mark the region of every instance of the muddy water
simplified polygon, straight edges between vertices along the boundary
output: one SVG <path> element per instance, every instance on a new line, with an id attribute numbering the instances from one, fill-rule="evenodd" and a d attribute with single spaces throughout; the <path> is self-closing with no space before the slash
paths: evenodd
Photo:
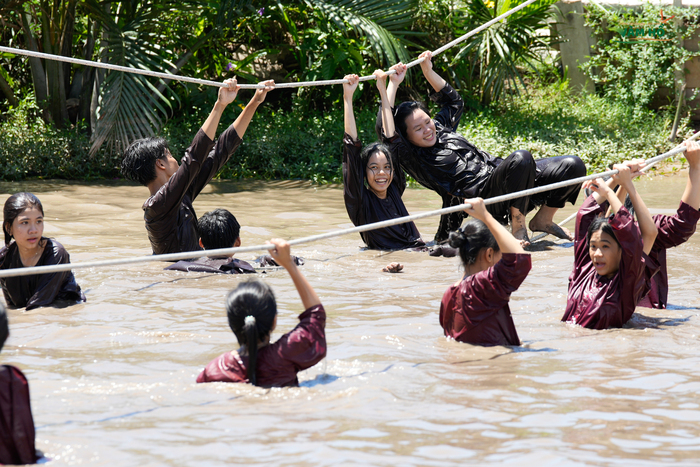
<path id="1" fill-rule="evenodd" d="M 573 254 L 570 243 L 549 244 L 533 256 L 533 270 L 510 304 L 524 348 L 481 348 L 445 340 L 436 316 L 443 291 L 460 276 L 456 259 L 431 258 L 422 253 L 361 251 L 359 234 L 302 246 L 293 252 L 308 259 L 303 270 L 320 295 L 328 313 L 328 359 L 300 375 L 300 388 L 267 390 L 234 384 L 194 385 L 195 376 L 210 359 L 238 346 L 224 319 L 223 298 L 241 277 L 163 271 L 160 263 L 75 272 L 89 302 L 64 309 L 10 310 L 11 334 L 0 361 L 22 367 L 30 382 L 38 445 L 58 465 L 208 465 L 237 464 L 318 465 L 555 465 L 695 465 L 700 447 L 700 321 L 699 317 L 700 235 L 669 253 L 672 308 L 662 311 L 641 309 L 624 330 L 592 331 L 561 323 Z M 64 244 L 75 262 L 150 254 L 140 206 L 146 195 L 145 188 L 119 185 L 39 182 L 0 185 L 0 194 L 31 189 L 44 201 L 47 233 Z M 315 188 L 301 182 L 242 183 L 217 182 L 194 203 L 199 214 L 220 206 L 232 210 L 242 224 L 243 244 L 258 244 L 274 235 L 289 239 L 349 226 L 338 187 Z M 653 212 L 674 213 L 685 183 L 682 175 L 638 183 Z M 303 308 L 285 271 L 273 271 L 263 277 L 275 289 L 279 306 L 278 331 L 291 330 Z M 427 190 L 408 190 L 404 198 L 410 213 L 439 208 L 439 199 Z M 391 260 L 405 263 L 405 272 L 396 276 L 379 272 Z M 417 222 L 427 240 L 436 230 L 437 218 Z M 567 207 L 559 219 L 574 211 Z"/>

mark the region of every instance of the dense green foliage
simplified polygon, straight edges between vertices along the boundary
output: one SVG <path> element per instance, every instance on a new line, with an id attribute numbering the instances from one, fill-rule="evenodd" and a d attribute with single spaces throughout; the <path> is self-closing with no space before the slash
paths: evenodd
<path id="1" fill-rule="evenodd" d="M 536 158 L 570 154 L 580 155 L 586 163 L 590 172 L 604 170 L 609 163 L 636 157 L 650 157 L 674 147 L 667 140 L 670 119 L 648 110 L 634 117 L 635 109 L 622 103 L 594 95 L 574 96 L 565 85 L 557 84 L 531 86 L 528 94 L 479 111 L 465 112 L 459 129 L 469 140 L 496 156 L 506 157 L 514 150 L 522 148 L 530 150 Z M 262 106 L 245 135 L 243 143 L 220 174 L 220 178 L 305 179 L 320 183 L 341 182 L 341 169 L 343 122 L 341 108 L 328 112 L 299 108 L 276 110 L 269 106 Z M 94 158 L 89 158 L 87 137 L 78 130 L 56 130 L 46 126 L 39 118 L 27 119 L 36 109 L 23 103 L 0 126 L 0 179 L 17 180 L 32 177 L 81 179 L 118 177 L 119 158 L 102 151 Z M 182 154 L 206 116 L 214 97 L 210 93 L 209 98 L 191 104 L 188 112 L 170 120 L 162 131 L 170 143 L 171 152 L 177 156 Z M 356 112 L 360 139 L 367 144 L 376 138 L 374 131 L 376 107 L 369 106 Z M 231 105 L 222 118 L 222 125 L 233 121 L 239 109 Z M 686 125 L 679 132 L 681 136 L 689 131 Z"/>
<path id="2" fill-rule="evenodd" d="M 684 72 L 683 65 L 694 57 L 700 56 L 700 52 L 687 50 L 679 45 L 678 39 L 691 39 L 699 28 L 697 10 L 693 9 L 646 3 L 640 9 L 624 8 L 605 8 L 591 4 L 586 15 L 587 25 L 591 27 L 598 40 L 595 53 L 582 69 L 592 78 L 604 95 L 633 107 L 636 115 L 641 115 L 662 89 L 667 96 L 667 105 L 677 99 L 677 77 Z"/>

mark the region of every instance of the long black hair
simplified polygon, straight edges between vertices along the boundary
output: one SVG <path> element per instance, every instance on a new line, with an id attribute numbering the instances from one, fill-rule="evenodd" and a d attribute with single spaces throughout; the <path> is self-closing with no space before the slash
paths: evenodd
<path id="1" fill-rule="evenodd" d="M 229 325 L 236 336 L 240 345 L 245 345 L 248 353 L 247 377 L 251 384 L 258 385 L 256 376 L 257 364 L 258 342 L 263 338 L 267 337 L 271 332 L 277 312 L 275 298 L 272 290 L 269 285 L 258 280 L 254 280 L 241 283 L 228 294 L 226 301 L 226 306 Z"/>
<path id="2" fill-rule="evenodd" d="M 423 110 L 428 115 L 430 115 L 427 108 L 423 103 L 415 101 L 408 101 L 402 103 L 394 109 L 394 120 L 395 128 L 404 140 L 410 143 L 407 137 L 407 128 L 406 119 L 416 110 Z"/>
<path id="3" fill-rule="evenodd" d="M 500 251 L 497 241 L 487 226 L 481 221 L 477 219 L 471 219 L 465 223 L 461 229 L 451 232 L 449 238 L 449 243 L 451 247 L 459 249 L 460 258 L 465 267 L 475 263 L 481 250 L 485 248 L 491 248 L 496 252 Z"/>
<path id="4" fill-rule="evenodd" d="M 14 194 L 7 199 L 4 205 L 3 229 L 5 240 L 5 245 L 9 245 L 13 237 L 10 233 L 11 228 L 14 221 L 21 213 L 30 208 L 36 208 L 44 215 L 43 207 L 39 199 L 34 194 L 27 192 L 21 192 Z"/>
<path id="5" fill-rule="evenodd" d="M 360 160 L 365 168 L 366 169 L 370 158 L 377 153 L 383 153 L 386 157 L 389 162 L 393 174 L 395 167 L 393 158 L 392 153 L 388 147 L 384 144 L 380 142 L 374 142 L 364 147 L 360 154 Z M 365 179 L 366 177 L 366 170 L 365 171 Z"/>
<path id="6" fill-rule="evenodd" d="M 3 347 L 5 342 L 9 335 L 9 327 L 7 315 L 5 305 L 0 301 L 0 352 Z"/>

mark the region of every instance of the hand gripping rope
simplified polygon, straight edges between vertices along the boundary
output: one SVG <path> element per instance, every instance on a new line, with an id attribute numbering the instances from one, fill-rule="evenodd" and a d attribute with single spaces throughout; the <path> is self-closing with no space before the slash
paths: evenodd
<path id="1" fill-rule="evenodd" d="M 226 256 L 244 252 L 271 250 L 275 246 L 271 244 L 244 247 L 228 248 L 136 257 L 112 260 L 85 262 L 1 270 L 0 278 L 52 273 L 86 268 L 101 267 L 159 261 L 173 261 L 196 258 L 204 256 Z M 369 231 L 409 222 L 413 220 L 457 212 L 465 209 L 466 203 L 455 206 L 365 225 L 301 238 L 289 241 L 289 245 L 299 245 L 350 234 Z M 576 184 L 602 177 L 617 174 L 617 169 L 577 178 L 487 199 L 484 205 L 489 205 L 511 200 Z M 700 136 L 700 131 L 672 150 L 647 160 L 645 170 L 655 164 L 663 160 L 686 150 L 686 143 L 694 140 Z"/>
<path id="2" fill-rule="evenodd" d="M 227 87 L 224 83 L 165 73 L 151 71 L 117 65 L 38 52 L 0 46 L 0 52 L 34 57 L 111 70 L 138 74 L 170 80 L 175 80 L 218 87 Z M 449 43 L 433 51 L 433 55 L 435 56 L 475 35 L 514 13 L 537 1 L 538 0 L 528 0 L 523 3 Z M 276 89 L 343 84 L 349 82 L 343 78 L 334 80 L 325 80 L 274 84 Z M 252 89 L 265 88 L 264 84 L 240 84 L 240 89 Z M 410 68 L 423 62 L 423 57 L 406 64 Z M 359 81 L 366 81 L 376 79 L 374 75 L 360 77 Z M 394 74 L 395 70 L 390 70 L 387 74 Z"/>

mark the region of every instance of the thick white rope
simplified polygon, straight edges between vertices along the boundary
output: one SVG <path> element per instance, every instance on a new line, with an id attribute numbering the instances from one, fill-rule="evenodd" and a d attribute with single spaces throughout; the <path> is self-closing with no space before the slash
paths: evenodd
<path id="1" fill-rule="evenodd" d="M 659 162 L 669 157 L 685 150 L 685 144 L 696 139 L 700 136 L 700 131 L 680 145 L 667 153 L 661 155 L 650 159 L 646 161 L 646 166 L 639 171 L 643 172 L 643 173 L 651 169 L 655 165 Z M 573 213 L 557 225 L 561 227 L 565 225 L 575 218 L 577 213 Z M 533 243 L 549 235 L 549 233 L 544 232 L 533 237 L 529 242 Z M 662 158 L 661 156 L 667 156 Z"/>
<path id="2" fill-rule="evenodd" d="M 227 87 L 223 82 L 219 82 L 147 70 L 69 57 L 8 47 L 0 46 L 0 52 L 33 57 L 111 70 L 137 74 L 164 79 L 181 81 L 204 85 L 219 87 Z M 435 56 L 475 35 L 514 13 L 537 1 L 538 0 L 527 0 L 527 1 L 458 38 L 432 52 Z M 327 80 L 281 83 L 275 84 L 275 89 L 331 85 L 343 84 L 349 82 L 343 78 L 333 80 Z M 265 88 L 264 84 L 239 84 L 240 89 L 252 89 Z M 423 62 L 425 58 L 419 58 L 407 64 L 408 69 Z M 362 76 L 358 81 L 367 81 L 376 79 L 375 75 Z M 389 70 L 387 74 L 394 74 L 395 70 Z"/>
<path id="3" fill-rule="evenodd" d="M 156 255 L 110 260 L 74 263 L 0 270 L 0 278 L 52 273 L 87 268 L 113 266 L 157 261 L 161 262 L 197 258 L 204 256 L 228 256 L 238 253 L 269 250 L 275 247 L 271 244 L 243 247 L 227 248 Z M 369 231 L 409 222 L 419 219 L 463 211 L 467 205 L 460 204 L 454 206 L 374 223 L 354 227 L 301 238 L 289 241 L 289 245 L 298 245 L 350 234 Z M 617 170 L 611 170 L 606 172 L 590 175 L 500 196 L 485 200 L 485 206 L 511 200 L 568 186 L 605 176 L 617 174 Z M 684 151 L 686 143 L 700 136 L 700 131 L 673 150 L 645 161 L 650 165 Z"/>

